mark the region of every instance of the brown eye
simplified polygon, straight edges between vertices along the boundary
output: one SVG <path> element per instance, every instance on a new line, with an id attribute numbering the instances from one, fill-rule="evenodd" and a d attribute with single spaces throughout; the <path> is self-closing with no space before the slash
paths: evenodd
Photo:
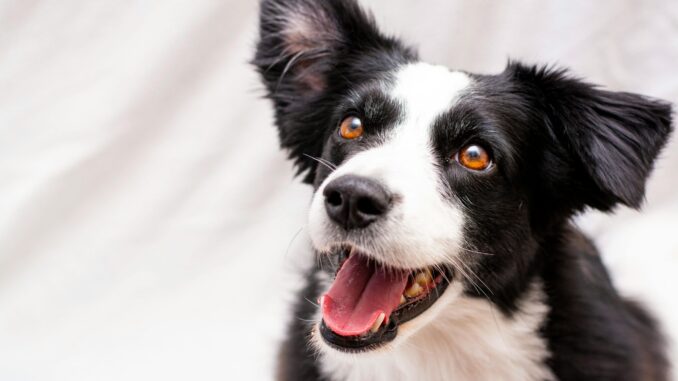
<path id="1" fill-rule="evenodd" d="M 481 171 L 486 169 L 492 164 L 491 158 L 488 152 L 482 147 L 478 145 L 473 144 L 465 147 L 458 152 L 457 157 L 457 161 L 463 166 L 469 169 L 477 171 Z"/>
<path id="2" fill-rule="evenodd" d="M 347 139 L 355 139 L 363 135 L 364 130 L 362 122 L 359 118 L 355 117 L 346 117 L 342 122 L 340 126 L 340 134 L 342 138 Z"/>

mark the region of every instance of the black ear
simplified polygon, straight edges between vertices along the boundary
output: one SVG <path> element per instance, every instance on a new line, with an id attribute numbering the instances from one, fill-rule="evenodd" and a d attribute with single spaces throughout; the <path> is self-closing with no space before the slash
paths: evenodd
<path id="1" fill-rule="evenodd" d="M 260 11 L 260 31 L 256 54 L 253 62 L 261 75 L 267 90 L 267 96 L 273 100 L 276 120 L 282 146 L 290 151 L 290 157 L 296 160 L 300 173 L 309 170 L 304 181 L 311 182 L 314 176 L 316 162 L 306 155 L 320 157 L 325 136 L 329 129 L 334 126 L 330 118 L 341 96 L 346 93 L 350 85 L 359 85 L 399 63 L 413 59 L 415 54 L 395 40 L 384 36 L 378 31 L 372 18 L 361 9 L 354 0 L 262 0 Z"/>
<path id="2" fill-rule="evenodd" d="M 546 68 L 525 67 L 518 64 L 512 64 L 514 73 L 519 76 L 530 76 L 536 84 L 540 102 L 545 111 L 551 134 L 568 154 L 574 163 L 575 171 L 584 172 L 586 180 L 576 186 L 580 189 L 584 189 L 585 203 L 606 211 L 619 202 L 637 209 L 644 199 L 646 180 L 660 151 L 667 141 L 671 130 L 671 104 L 632 93 L 606 91 L 569 76 L 565 70 L 550 70 Z"/>

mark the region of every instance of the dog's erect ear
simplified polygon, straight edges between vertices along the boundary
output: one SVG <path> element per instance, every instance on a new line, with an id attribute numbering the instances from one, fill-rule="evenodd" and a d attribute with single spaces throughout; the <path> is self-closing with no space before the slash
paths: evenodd
<path id="1" fill-rule="evenodd" d="M 278 126 L 282 146 L 290 150 L 290 156 L 296 160 L 300 172 L 309 170 L 305 179 L 308 183 L 313 179 L 316 162 L 308 156 L 320 156 L 324 139 L 329 128 L 330 118 L 338 97 L 345 93 L 350 84 L 358 85 L 397 64 L 414 58 L 414 53 L 400 44 L 397 40 L 383 36 L 377 29 L 372 18 L 363 11 L 354 0 L 262 0 L 260 11 L 260 32 L 254 64 L 263 78 L 268 97 L 274 101 L 276 122 Z"/>
<path id="2" fill-rule="evenodd" d="M 665 102 L 631 93 L 606 91 L 571 77 L 563 70 L 551 70 L 544 68 L 526 67 L 513 63 L 514 74 L 520 76 L 531 76 L 537 85 L 538 101 L 546 112 L 551 134 L 566 151 L 575 163 L 575 171 L 584 172 L 586 181 L 575 186 L 585 192 L 585 203 L 605 211 L 619 202 L 636 209 L 640 206 L 644 198 L 646 180 L 660 151 L 665 144 L 671 131 L 671 105 Z"/>

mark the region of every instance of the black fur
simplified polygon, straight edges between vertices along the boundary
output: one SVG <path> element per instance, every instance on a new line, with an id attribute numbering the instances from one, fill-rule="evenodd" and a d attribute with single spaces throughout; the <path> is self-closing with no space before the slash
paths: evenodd
<path id="1" fill-rule="evenodd" d="M 619 296 L 614 287 L 592 243 L 579 232 L 573 229 L 566 229 L 543 246 L 541 255 L 544 260 L 542 273 L 551 307 L 548 321 L 544 329 L 553 356 L 548 363 L 560 380 L 666 380 L 668 365 L 663 353 L 664 341 L 656 328 L 656 322 L 638 305 Z"/>
<path id="2" fill-rule="evenodd" d="M 607 212 L 620 203 L 637 209 L 642 204 L 646 179 L 671 130 L 671 105 L 635 94 L 606 91 L 572 77 L 565 71 L 510 62 L 504 72 L 497 75 L 472 75 L 473 85 L 454 107 L 438 118 L 433 128 L 432 142 L 448 198 L 460 201 L 468 218 L 464 231 L 468 247 L 463 259 L 482 281 L 464 283 L 467 295 L 488 299 L 509 317 L 534 279 L 542 280 L 551 310 L 542 332 L 552 355 L 547 364 L 560 380 L 663 380 L 668 376 L 662 338 L 654 320 L 638 305 L 622 299 L 615 290 L 594 246 L 568 223 L 572 216 L 590 206 Z M 304 175 L 305 182 L 318 186 L 330 173 L 328 166 L 318 164 L 317 158 L 338 166 L 349 156 L 381 142 L 383 132 L 396 125 L 403 112 L 400 105 L 389 97 L 380 84 L 390 84 L 389 73 L 399 66 L 416 60 L 416 53 L 397 40 L 383 36 L 354 0 L 264 0 L 261 4 L 261 32 L 254 63 L 261 74 L 273 104 L 281 142 Z M 312 273 L 307 288 L 301 293 L 288 339 L 282 349 L 280 379 L 322 379 L 306 340 L 316 307 L 306 301 L 317 299 L 319 289 Z M 456 165 L 451 155 L 470 142 L 490 148 L 495 164 L 491 171 L 477 175 Z M 336 126 L 348 115 L 358 115 L 368 127 L 360 142 L 340 140 Z M 472 255 L 475 251 L 494 255 Z"/>

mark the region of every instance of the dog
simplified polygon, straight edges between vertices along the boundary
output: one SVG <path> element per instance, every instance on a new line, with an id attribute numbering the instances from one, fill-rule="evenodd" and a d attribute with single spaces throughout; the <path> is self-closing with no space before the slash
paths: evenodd
<path id="1" fill-rule="evenodd" d="M 479 75 L 421 62 L 413 49 L 379 31 L 372 17 L 353 0 L 263 0 L 260 4 L 260 28 L 254 61 L 273 106 L 281 144 L 314 191 L 307 228 L 320 265 L 311 271 L 299 295 L 287 338 L 281 347 L 277 376 L 282 380 L 666 380 L 669 369 L 663 336 L 654 318 L 637 303 L 623 298 L 615 289 L 594 245 L 569 220 L 587 208 L 609 211 L 619 204 L 639 209 L 644 197 L 645 182 L 671 132 L 671 104 L 632 93 L 609 91 L 587 83 L 558 68 L 510 61 L 500 75 Z"/>

